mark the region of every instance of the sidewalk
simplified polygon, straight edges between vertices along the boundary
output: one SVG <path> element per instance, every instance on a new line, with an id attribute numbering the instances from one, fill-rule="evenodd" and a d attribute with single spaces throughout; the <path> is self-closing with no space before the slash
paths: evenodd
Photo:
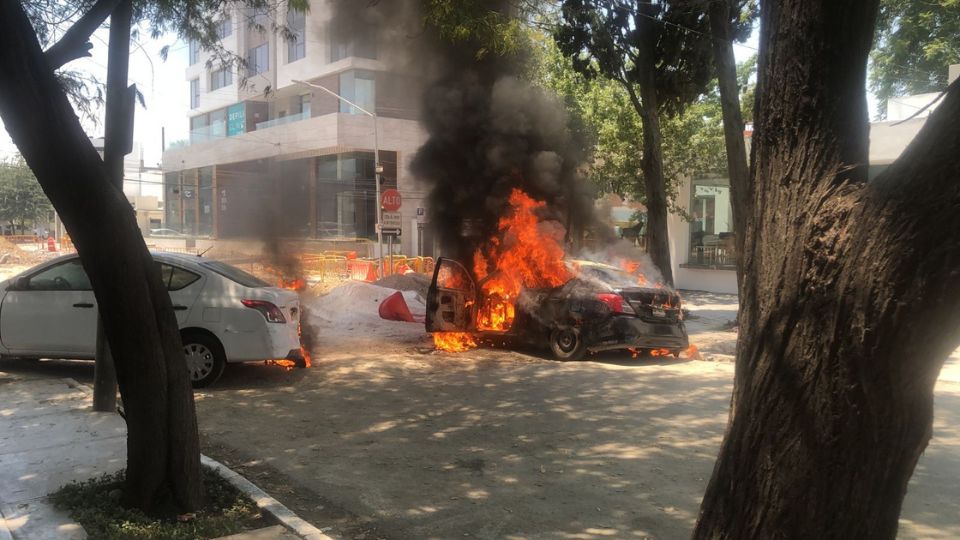
<path id="1" fill-rule="evenodd" d="M 116 413 L 91 413 L 91 400 L 85 389 L 70 379 L 50 379 L 0 371 L 0 391 L 4 398 L 0 408 L 0 519 L 0 540 L 86 539 L 85 532 L 64 513 L 53 508 L 46 496 L 64 484 L 114 472 L 124 467 L 126 454 L 125 422 Z"/>
<path id="2" fill-rule="evenodd" d="M 54 508 L 47 496 L 66 483 L 85 480 L 122 469 L 126 464 L 126 424 L 117 413 L 93 413 L 90 389 L 71 380 L 0 371 L 0 394 L 4 398 L 0 405 L 0 540 L 81 540 L 87 538 L 85 531 L 65 513 Z M 237 540 L 289 540 L 300 538 L 315 540 L 330 540 L 322 531 L 301 519 L 266 493 L 217 462 L 202 457 L 206 466 L 212 467 L 249 496 L 261 509 L 293 530 L 296 534 L 279 525 L 231 536 Z"/>

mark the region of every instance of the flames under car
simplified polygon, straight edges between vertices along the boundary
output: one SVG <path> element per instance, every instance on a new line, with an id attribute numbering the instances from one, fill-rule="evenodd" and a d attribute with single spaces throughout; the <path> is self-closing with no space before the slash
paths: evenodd
<path id="1" fill-rule="evenodd" d="M 442 257 L 437 263 L 427 299 L 426 328 L 428 332 L 466 332 L 482 338 L 508 338 L 540 346 L 547 345 L 558 359 L 576 360 L 588 353 L 620 349 L 666 353 L 678 355 L 689 346 L 679 294 L 669 289 L 638 286 L 636 277 L 611 266 L 585 261 L 571 261 L 569 265 L 573 278 L 558 287 L 537 289 L 522 288 L 517 298 L 503 298 L 484 286 L 486 279 L 476 283 L 461 263 Z"/>

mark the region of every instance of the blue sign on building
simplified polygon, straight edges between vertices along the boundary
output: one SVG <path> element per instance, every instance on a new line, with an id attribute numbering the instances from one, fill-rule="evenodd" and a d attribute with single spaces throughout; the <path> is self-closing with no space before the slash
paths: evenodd
<path id="1" fill-rule="evenodd" d="M 228 120 L 227 125 L 227 136 L 232 136 L 244 133 L 245 131 L 245 103 L 238 103 L 229 107 L 227 111 Z"/>

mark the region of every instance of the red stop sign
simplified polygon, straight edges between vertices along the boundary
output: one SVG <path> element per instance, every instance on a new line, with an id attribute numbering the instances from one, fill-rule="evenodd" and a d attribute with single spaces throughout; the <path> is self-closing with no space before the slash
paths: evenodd
<path id="1" fill-rule="evenodd" d="M 401 206 L 401 193 L 393 188 L 385 190 L 381 195 L 381 205 L 383 210 L 390 212 L 396 212 Z"/>

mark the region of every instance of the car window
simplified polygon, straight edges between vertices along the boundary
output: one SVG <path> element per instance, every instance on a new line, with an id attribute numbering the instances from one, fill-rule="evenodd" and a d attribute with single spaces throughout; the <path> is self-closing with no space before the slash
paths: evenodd
<path id="1" fill-rule="evenodd" d="M 63 290 L 92 290 L 92 287 L 79 259 L 72 259 L 43 270 L 28 278 L 27 289 L 38 291 Z"/>
<path id="2" fill-rule="evenodd" d="M 200 275 L 190 271 L 165 263 L 158 263 L 160 268 L 162 279 L 168 291 L 175 291 L 180 290 L 200 279 Z"/>
<path id="3" fill-rule="evenodd" d="M 265 287 L 271 286 L 264 281 L 240 269 L 222 262 L 212 260 L 199 263 L 204 267 L 209 269 L 241 285 L 254 288 Z"/>

